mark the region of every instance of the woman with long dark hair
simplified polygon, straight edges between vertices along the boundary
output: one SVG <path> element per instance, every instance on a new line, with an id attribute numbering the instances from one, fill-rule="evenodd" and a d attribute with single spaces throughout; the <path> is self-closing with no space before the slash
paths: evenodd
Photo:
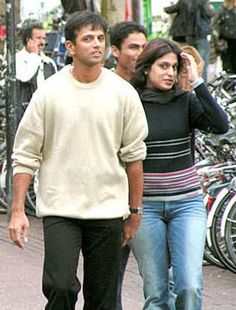
<path id="1" fill-rule="evenodd" d="M 137 60 L 136 69 L 132 82 L 138 91 L 146 113 L 149 127 L 149 134 L 146 140 L 147 150 L 147 157 L 144 161 L 144 180 L 143 217 L 138 232 L 130 244 L 137 261 L 144 285 L 145 304 L 143 309 L 169 309 L 168 269 L 172 264 L 174 279 L 174 291 L 176 295 L 175 308 L 181 310 L 201 310 L 202 292 L 202 265 L 206 227 L 206 212 L 203 202 L 200 185 L 191 151 L 191 133 L 195 128 L 218 134 L 225 133 L 228 129 L 228 123 L 226 115 L 209 92 L 198 72 L 196 64 L 192 56 L 182 51 L 178 45 L 171 41 L 163 39 L 156 39 L 147 44 Z M 188 78 L 195 92 L 188 92 L 178 87 L 178 78 L 183 70 L 187 71 Z"/>

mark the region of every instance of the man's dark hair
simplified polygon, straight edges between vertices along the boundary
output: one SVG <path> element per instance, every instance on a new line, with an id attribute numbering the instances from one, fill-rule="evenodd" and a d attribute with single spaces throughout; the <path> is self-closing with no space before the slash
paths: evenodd
<path id="1" fill-rule="evenodd" d="M 114 45 L 115 46 L 120 50 L 123 42 L 131 33 L 143 33 L 147 38 L 147 33 L 145 27 L 135 22 L 131 21 L 123 21 L 125 22 L 120 22 L 116 24 L 109 29 L 110 37 L 110 45 Z"/>
<path id="2" fill-rule="evenodd" d="M 21 36 L 23 44 L 25 47 L 27 44 L 28 40 L 32 38 L 32 34 L 34 29 L 43 30 L 44 30 L 44 29 L 43 25 L 39 22 L 37 23 L 30 23 L 22 27 L 21 32 Z"/>
<path id="3" fill-rule="evenodd" d="M 83 28 L 91 25 L 91 29 L 93 30 L 98 29 L 102 29 L 106 35 L 108 28 L 108 27 L 107 23 L 104 18 L 97 14 L 90 11 L 78 11 L 74 13 L 68 18 L 65 28 L 65 39 L 75 43 L 77 32 L 81 30 Z"/>

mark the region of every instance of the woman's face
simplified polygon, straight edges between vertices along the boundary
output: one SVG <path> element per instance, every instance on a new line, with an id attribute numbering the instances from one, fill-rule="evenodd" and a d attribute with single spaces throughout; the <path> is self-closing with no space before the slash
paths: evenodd
<path id="1" fill-rule="evenodd" d="M 147 87 L 150 88 L 156 88 L 162 90 L 171 90 L 176 81 L 177 77 L 177 69 L 178 63 L 177 56 L 175 53 L 169 52 L 171 53 L 166 54 L 160 58 L 159 58 L 153 63 L 151 67 L 147 73 Z"/>

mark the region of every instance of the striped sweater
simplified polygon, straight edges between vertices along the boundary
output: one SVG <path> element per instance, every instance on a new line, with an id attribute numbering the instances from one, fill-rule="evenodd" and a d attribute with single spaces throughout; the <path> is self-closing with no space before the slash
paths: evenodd
<path id="1" fill-rule="evenodd" d="M 228 129 L 228 125 L 227 116 L 210 94 L 206 86 L 202 83 L 195 89 L 195 93 L 186 92 L 179 90 L 164 92 L 157 90 L 145 89 L 139 94 L 145 110 L 149 126 L 149 134 L 146 140 L 147 150 L 147 156 L 144 162 L 144 200 L 158 199 L 161 200 L 173 200 L 185 198 L 196 195 L 200 192 L 200 185 L 196 171 L 191 151 L 191 134 L 195 128 L 202 130 L 219 134 L 225 133 Z"/>

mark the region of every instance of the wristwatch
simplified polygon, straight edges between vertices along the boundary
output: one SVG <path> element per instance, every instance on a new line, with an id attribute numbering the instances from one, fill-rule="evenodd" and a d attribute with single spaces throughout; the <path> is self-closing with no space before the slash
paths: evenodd
<path id="1" fill-rule="evenodd" d="M 143 210 L 140 206 L 140 208 L 129 208 L 131 214 L 143 215 L 141 214 L 143 214 Z"/>

